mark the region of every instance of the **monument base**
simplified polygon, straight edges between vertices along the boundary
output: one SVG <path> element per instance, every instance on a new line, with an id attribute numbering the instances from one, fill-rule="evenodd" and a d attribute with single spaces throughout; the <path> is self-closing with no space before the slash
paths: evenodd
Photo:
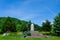
<path id="1" fill-rule="evenodd" d="M 50 36 L 40 34 L 38 31 L 29 31 L 31 32 L 31 36 L 27 36 L 26 38 L 48 38 Z"/>
<path id="2" fill-rule="evenodd" d="M 40 35 L 38 31 L 29 31 L 31 32 L 31 36 L 40 36 Z"/>
<path id="3" fill-rule="evenodd" d="M 31 31 L 30 29 L 31 36 L 27 36 L 26 38 L 43 38 L 47 37 L 47 36 L 40 34 L 38 31 L 34 31 L 34 26 L 35 25 L 31 24 Z"/>

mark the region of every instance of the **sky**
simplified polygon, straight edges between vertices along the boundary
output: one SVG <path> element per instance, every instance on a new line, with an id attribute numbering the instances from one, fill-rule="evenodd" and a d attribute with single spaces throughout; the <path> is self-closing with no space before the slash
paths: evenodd
<path id="1" fill-rule="evenodd" d="M 41 25 L 43 21 L 44 22 L 45 20 L 49 20 L 52 24 L 54 20 L 54 18 L 60 11 L 60 0 L 0 0 L 0 17 L 7 17 L 8 16 L 16 18 L 27 21 L 31 20 L 32 22 L 36 24 Z"/>

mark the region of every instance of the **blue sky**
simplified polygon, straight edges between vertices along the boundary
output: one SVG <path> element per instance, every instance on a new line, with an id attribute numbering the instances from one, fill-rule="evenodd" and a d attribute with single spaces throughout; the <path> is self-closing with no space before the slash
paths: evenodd
<path id="1" fill-rule="evenodd" d="M 30 20 L 34 23 L 39 25 L 43 24 L 41 23 L 43 22 L 47 19 L 51 22 L 53 22 L 54 17 L 60 12 L 60 0 L 0 0 L 0 17 L 8 16 L 17 18 L 23 20 L 29 21 Z"/>

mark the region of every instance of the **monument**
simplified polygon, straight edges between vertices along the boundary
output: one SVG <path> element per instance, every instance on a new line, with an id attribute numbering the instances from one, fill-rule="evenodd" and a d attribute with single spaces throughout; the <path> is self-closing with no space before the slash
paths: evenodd
<path id="1" fill-rule="evenodd" d="M 31 31 L 34 31 L 34 24 L 31 24 Z"/>
<path id="2" fill-rule="evenodd" d="M 31 36 L 34 36 L 34 24 L 31 24 L 30 33 L 31 31 Z"/>
<path id="3" fill-rule="evenodd" d="M 30 28 L 31 36 L 31 37 L 35 37 L 39 36 L 39 32 L 38 31 L 34 31 L 34 24 L 31 24 L 31 30 Z"/>
<path id="4" fill-rule="evenodd" d="M 26 38 L 44 38 L 48 36 L 46 36 L 41 34 L 37 31 L 34 31 L 34 24 L 31 24 L 30 30 L 31 36 L 27 36 Z"/>

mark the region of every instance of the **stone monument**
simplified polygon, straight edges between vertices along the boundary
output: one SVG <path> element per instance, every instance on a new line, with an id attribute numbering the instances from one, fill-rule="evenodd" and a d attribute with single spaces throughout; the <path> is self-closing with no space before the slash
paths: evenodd
<path id="1" fill-rule="evenodd" d="M 30 30 L 32 38 L 33 37 L 38 35 L 38 32 L 37 34 L 38 31 L 34 31 L 34 24 L 31 24 L 31 29 Z"/>
<path id="2" fill-rule="evenodd" d="M 31 24 L 31 31 L 34 31 L 34 24 Z"/>
<path id="3" fill-rule="evenodd" d="M 26 38 L 46 38 L 47 36 L 41 34 L 37 31 L 34 31 L 34 24 L 31 24 L 30 30 L 31 36 L 27 36 Z"/>
<path id="4" fill-rule="evenodd" d="M 31 36 L 34 36 L 34 24 L 31 24 L 30 33 L 31 31 Z"/>

